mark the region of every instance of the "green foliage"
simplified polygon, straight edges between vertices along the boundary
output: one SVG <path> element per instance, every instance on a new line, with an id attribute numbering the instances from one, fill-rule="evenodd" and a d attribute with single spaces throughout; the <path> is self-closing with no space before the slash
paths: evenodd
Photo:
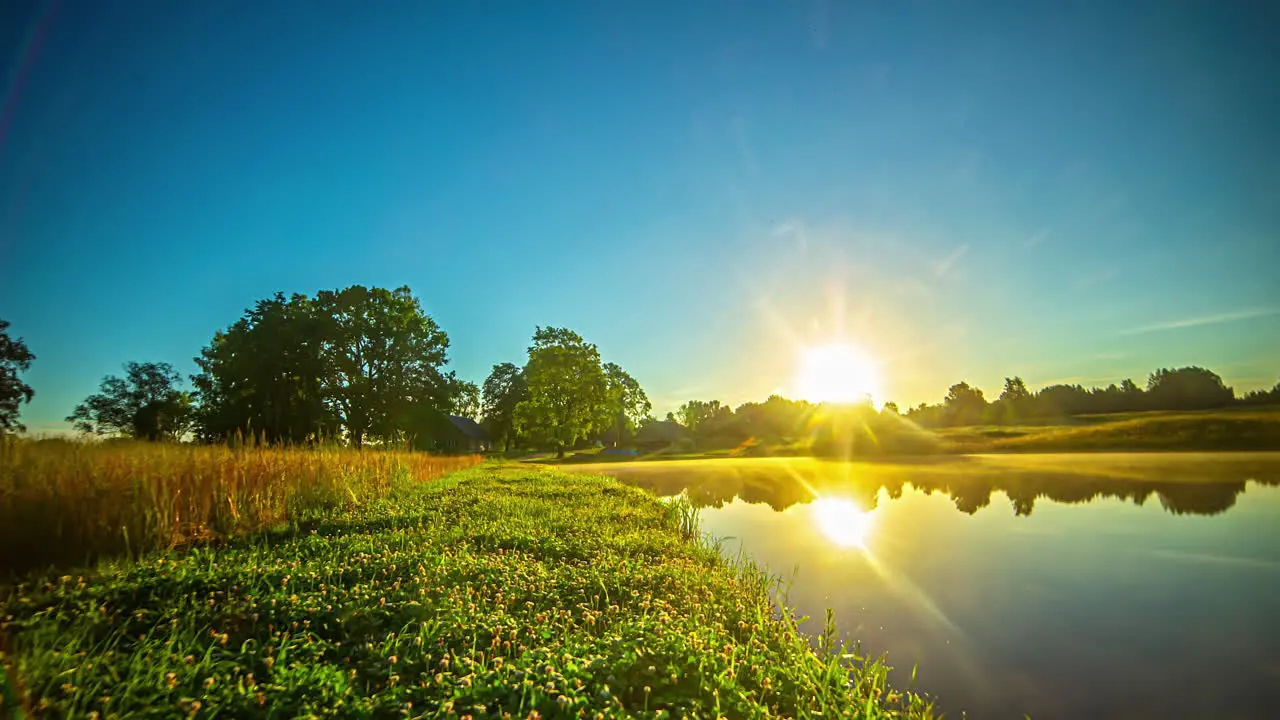
<path id="1" fill-rule="evenodd" d="M 322 367 L 321 386 L 323 395 L 354 446 L 359 448 L 367 435 L 393 441 L 402 435 L 394 420 L 407 404 L 424 403 L 432 407 L 450 407 L 459 388 L 455 379 L 440 372 L 447 359 L 448 337 L 424 311 L 407 286 L 392 290 L 355 285 L 340 291 L 318 292 L 314 305 L 325 324 L 325 339 L 321 351 Z"/>
<path id="2" fill-rule="evenodd" d="M 751 402 L 740 405 L 734 412 L 738 434 L 743 437 L 753 437 L 776 441 L 794 438 L 804 433 L 806 422 L 816 409 L 815 405 L 805 401 L 793 401 L 774 394 L 762 403 Z"/>
<path id="3" fill-rule="evenodd" d="M 577 717 L 928 718 L 933 713 L 927 701 L 887 685 L 887 666 L 850 648 L 800 632 L 795 615 L 772 604 L 779 584 L 750 564 L 730 562 L 697 535 L 696 513 L 609 480 L 547 472 L 477 469 L 442 483 L 403 488 L 312 529 L 195 552 L 151 556 L 140 562 L 20 584 L 0 604 L 1 630 L 12 645 L 4 659 L 22 681 L 25 703 L 43 716 L 203 715 L 244 718 L 289 717 L 332 713 L 355 717 Z"/>
<path id="4" fill-rule="evenodd" d="M 37 358 L 29 349 L 22 338 L 12 339 L 6 331 L 10 323 L 0 318 L 0 434 L 26 430 L 18 420 L 21 404 L 30 402 L 34 395 L 34 390 L 19 379 L 19 374 L 29 370 L 31 362 Z"/>
<path id="5" fill-rule="evenodd" d="M 279 292 L 274 297 L 258 301 L 241 319 L 224 331 L 219 332 L 195 360 L 201 371 L 192 377 L 198 399 L 196 435 L 207 441 L 225 440 L 240 434 L 251 434 L 272 442 L 300 443 L 334 433 L 337 424 L 321 393 L 321 379 L 324 374 L 321 352 L 325 339 L 325 325 L 312 300 L 298 293 L 287 299 Z"/>
<path id="6" fill-rule="evenodd" d="M 645 392 L 638 382 L 620 366 L 614 363 L 604 363 L 603 368 L 606 383 L 607 405 L 607 422 L 605 432 L 610 438 L 611 443 L 615 448 L 632 436 L 639 425 L 650 413 L 652 406 Z"/>
<path id="7" fill-rule="evenodd" d="M 126 364 L 126 377 L 108 376 L 101 383 L 99 393 L 90 396 L 66 418 L 79 431 L 90 434 L 118 435 L 147 440 L 175 440 L 181 438 L 190 428 L 192 418 L 190 397 L 176 387 L 181 377 L 168 363 L 142 363 L 130 362 Z"/>
<path id="8" fill-rule="evenodd" d="M 451 410 L 452 414 L 473 420 L 479 420 L 481 404 L 480 397 L 480 388 L 474 383 L 453 378 L 455 389 L 451 392 L 453 399 Z"/>
<path id="9" fill-rule="evenodd" d="M 475 413 L 478 389 L 442 369 L 447 360 L 448 339 L 406 287 L 390 290 L 355 285 L 339 291 L 322 291 L 313 299 L 297 293 L 287 300 L 281 293 L 259 302 L 226 331 L 219 332 L 196 360 L 202 372 L 192 378 L 200 400 L 196 433 L 205 440 L 222 440 L 239 435 L 254 435 L 272 442 L 305 442 L 342 433 L 358 448 L 368 436 L 388 443 L 403 440 L 407 429 L 400 421 L 415 414 L 416 405 L 435 412 Z"/>
<path id="10" fill-rule="evenodd" d="M 541 326 L 535 330 L 524 373 L 529 397 L 517 404 L 515 416 L 516 431 L 553 447 L 561 457 L 565 449 L 588 437 L 601 426 L 609 411 L 608 385 L 596 346 L 587 342 L 578 334 L 568 329 Z"/>
<path id="11" fill-rule="evenodd" d="M 736 444 L 747 437 L 740 423 L 735 422 L 734 412 L 727 406 L 723 405 L 718 400 L 706 401 L 692 400 L 687 402 L 678 409 L 676 415 L 683 426 L 687 428 L 701 446 Z"/>
<path id="12" fill-rule="evenodd" d="M 1263 405 L 1280 402 L 1280 383 L 1273 391 L 1255 391 L 1238 400 L 1217 374 L 1201 367 L 1185 367 L 1174 370 L 1160 369 L 1150 375 L 1145 391 L 1131 379 L 1103 387 L 1086 388 L 1077 384 L 1052 384 L 1032 394 L 1020 377 L 1006 378 L 1004 388 L 998 400 L 988 406 L 982 398 L 981 391 L 962 382 L 952 386 L 942 405 L 922 404 L 908 411 L 907 417 L 925 427 L 965 426 L 986 423 L 1010 425 L 1031 421 L 1060 421 L 1088 414 L 1104 414 L 1156 410 L 1183 411 L 1229 407 L 1235 403 Z"/>
<path id="13" fill-rule="evenodd" d="M 516 408 L 520 403 L 528 398 L 528 390 L 523 370 L 512 363 L 494 364 L 491 372 L 484 382 L 483 387 L 481 414 L 484 426 L 495 443 L 501 443 L 508 452 L 519 441 L 515 431 Z"/>

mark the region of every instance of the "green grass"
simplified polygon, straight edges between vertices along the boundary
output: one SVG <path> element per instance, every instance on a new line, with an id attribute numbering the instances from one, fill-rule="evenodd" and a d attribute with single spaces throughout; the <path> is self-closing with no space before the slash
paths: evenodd
<path id="1" fill-rule="evenodd" d="M 814 639 L 800 632 L 795 619 L 772 604 L 776 583 L 749 564 L 727 560 L 696 533 L 696 514 L 684 503 L 668 504 L 611 480 L 530 467 L 484 466 L 431 484 L 398 485 L 388 496 L 351 509 L 340 520 L 232 542 L 222 547 L 172 551 L 88 572 L 29 579 L 0 600 L 0 631 L 6 646 L 3 661 L 24 704 L 43 716 L 171 716 L 185 713 L 229 717 L 353 716 L 358 717 L 929 717 L 933 712 L 921 697 L 887 687 L 887 666 L 834 643 L 831 623 Z"/>
<path id="2" fill-rule="evenodd" d="M 1129 414 L 1108 420 L 1094 415 L 1087 425 L 1002 427 L 996 428 L 956 428 L 940 431 L 939 436 L 949 443 L 952 451 L 968 453 L 1007 452 L 1140 451 L 1251 451 L 1280 449 L 1280 413 L 1267 410 L 1174 413 L 1170 412 Z"/>

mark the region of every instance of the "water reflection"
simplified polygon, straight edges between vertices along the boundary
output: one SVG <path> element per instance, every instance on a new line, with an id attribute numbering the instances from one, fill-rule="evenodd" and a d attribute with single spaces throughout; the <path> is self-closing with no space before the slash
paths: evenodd
<path id="1" fill-rule="evenodd" d="M 834 544 L 841 547 L 853 547 L 865 549 L 867 540 L 874 524 L 874 511 L 868 512 L 846 498 L 836 497 L 818 498 L 814 503 L 813 510 L 815 522 L 820 531 Z"/>
<path id="2" fill-rule="evenodd" d="M 841 635 L 872 655 L 887 653 L 894 681 L 905 684 L 918 663 L 920 688 L 934 695 L 947 716 L 1064 718 L 1203 717 L 1269 718 L 1280 705 L 1280 668 L 1275 655 L 1280 639 L 1273 608 L 1280 607 L 1280 489 L 1258 485 L 1280 486 L 1280 453 L 989 456 L 908 462 L 846 463 L 799 459 L 648 462 L 588 467 L 666 497 L 682 493 L 703 509 L 702 528 L 787 582 L 787 601 L 800 615 L 819 617 L 832 608 Z"/>
<path id="3" fill-rule="evenodd" d="M 699 508 L 720 508 L 735 500 L 765 504 L 777 511 L 830 496 L 840 498 L 850 506 L 833 505 L 820 511 L 819 518 L 830 518 L 831 527 L 846 527 L 850 537 L 866 535 L 866 513 L 877 508 L 882 488 L 890 499 L 898 499 L 908 485 L 925 492 L 949 495 L 956 509 L 970 515 L 990 505 L 993 493 L 1004 493 L 1015 516 L 1030 516 L 1041 499 L 1066 504 L 1087 503 L 1100 498 L 1114 498 L 1142 505 L 1156 497 L 1163 509 L 1174 514 L 1215 515 L 1231 508 L 1249 480 L 1271 485 L 1280 484 L 1273 462 L 1252 453 L 1196 463 L 1201 456 L 1165 458 L 1122 455 L 1067 458 L 1051 456 L 960 458 L 918 463 L 842 463 L 808 459 L 734 460 L 628 464 L 594 468 L 662 496 L 684 494 Z"/>

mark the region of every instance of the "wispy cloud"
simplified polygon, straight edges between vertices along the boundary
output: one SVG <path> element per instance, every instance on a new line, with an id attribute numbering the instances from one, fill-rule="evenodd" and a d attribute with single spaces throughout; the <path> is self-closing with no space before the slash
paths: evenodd
<path id="1" fill-rule="evenodd" d="M 1130 335 L 1225 323 L 1270 316 L 1280 314 L 1280 308 L 1256 307 L 1208 315 L 1187 318 L 1142 326 L 1121 331 L 1121 334 Z"/>
<path id="2" fill-rule="evenodd" d="M 1050 230 L 1047 228 L 1043 228 L 1023 242 L 1023 247 L 1027 249 L 1035 248 L 1050 238 Z"/>
<path id="3" fill-rule="evenodd" d="M 935 265 L 934 270 L 935 275 L 939 277 L 945 276 L 953 269 L 956 264 L 969 250 L 969 244 L 962 244 Z"/>

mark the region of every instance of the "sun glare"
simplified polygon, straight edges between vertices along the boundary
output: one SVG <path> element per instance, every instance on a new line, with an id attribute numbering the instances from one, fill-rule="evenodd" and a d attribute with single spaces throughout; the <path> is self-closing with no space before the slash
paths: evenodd
<path id="1" fill-rule="evenodd" d="M 867 539 L 873 527 L 872 514 L 863 510 L 850 500 L 842 498 L 818 498 L 811 507 L 818 529 L 833 543 L 842 547 L 850 547 L 865 548 Z"/>
<path id="2" fill-rule="evenodd" d="M 876 365 L 868 355 L 853 345 L 841 343 L 808 348 L 803 353 L 797 380 L 799 397 L 814 402 L 843 403 L 861 402 L 879 394 L 879 375 Z"/>

